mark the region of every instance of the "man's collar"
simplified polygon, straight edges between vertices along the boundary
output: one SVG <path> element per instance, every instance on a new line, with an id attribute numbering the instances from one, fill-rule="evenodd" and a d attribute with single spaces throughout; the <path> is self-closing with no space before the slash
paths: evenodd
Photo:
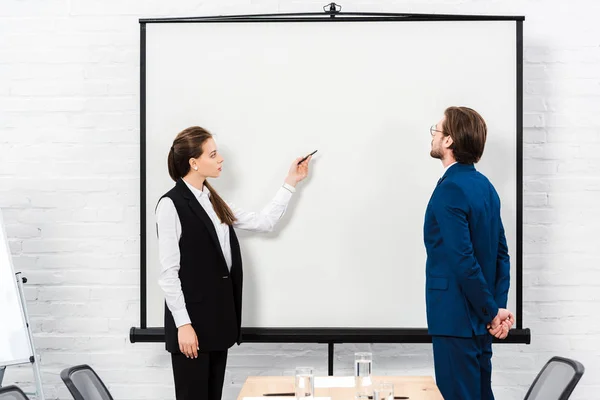
<path id="1" fill-rule="evenodd" d="M 457 163 L 456 161 L 452 163 L 451 164 L 444 168 L 444 170 L 442 174 L 442 176 L 447 172 L 449 168 L 453 166 L 453 165 Z"/>

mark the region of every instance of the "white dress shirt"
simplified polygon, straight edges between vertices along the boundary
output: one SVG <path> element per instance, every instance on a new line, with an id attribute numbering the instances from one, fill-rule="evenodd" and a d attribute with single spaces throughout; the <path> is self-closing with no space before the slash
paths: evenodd
<path id="1" fill-rule="evenodd" d="M 178 273 L 180 268 L 180 259 L 179 240 L 181 236 L 181 223 L 173 202 L 170 198 L 165 197 L 160 200 L 156 210 L 156 216 L 158 235 L 158 247 L 160 263 L 160 273 L 158 282 L 164 293 L 166 303 L 173 316 L 175 324 L 178 327 L 191 323 L 187 310 Z M 274 198 L 259 212 L 248 212 L 228 203 L 236 219 L 232 227 L 257 232 L 267 232 L 271 231 L 284 214 L 295 189 L 292 185 L 284 184 L 277 192 Z M 200 190 L 183 180 L 213 222 L 222 251 L 229 269 L 232 267 L 232 258 L 228 225 L 221 222 L 213 208 L 210 198 L 210 192 L 206 186 Z"/>

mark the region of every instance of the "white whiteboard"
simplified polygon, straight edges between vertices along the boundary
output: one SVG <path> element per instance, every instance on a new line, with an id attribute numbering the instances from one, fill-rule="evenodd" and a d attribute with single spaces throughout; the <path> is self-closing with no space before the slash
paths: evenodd
<path id="1" fill-rule="evenodd" d="M 167 173 L 166 155 L 176 134 L 188 126 L 199 125 L 214 133 L 225 160 L 221 178 L 211 181 L 225 199 L 247 209 L 258 210 L 269 201 L 283 181 L 291 160 L 316 149 L 310 179 L 301 183 L 284 219 L 270 235 L 240 233 L 245 273 L 243 327 L 401 328 L 426 328 L 425 299 L 425 252 L 423 242 L 423 218 L 427 202 L 443 169 L 439 161 L 430 158 L 430 126 L 438 121 L 447 105 L 467 105 L 479 111 L 488 123 L 489 133 L 485 153 L 477 168 L 491 179 L 501 196 L 503 217 L 513 263 L 509 307 L 516 310 L 515 262 L 517 209 L 516 54 L 516 25 L 515 21 L 407 22 L 352 22 L 163 23 L 146 25 L 146 156 L 147 326 L 163 326 L 163 296 L 156 282 L 159 270 L 154 211 L 159 197 L 174 186 Z"/>
<path id="2" fill-rule="evenodd" d="M 1 211 L 0 212 L 0 366 L 19 364 L 28 362 L 33 353 L 29 344 L 28 334 L 20 296 L 12 263 L 12 257 L 9 248 L 5 229 Z"/>

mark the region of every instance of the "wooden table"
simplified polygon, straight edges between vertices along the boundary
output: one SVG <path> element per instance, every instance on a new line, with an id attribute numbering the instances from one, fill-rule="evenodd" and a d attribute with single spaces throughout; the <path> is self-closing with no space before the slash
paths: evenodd
<path id="1" fill-rule="evenodd" d="M 408 396 L 410 400 L 444 400 L 432 377 L 428 376 L 378 376 L 373 378 L 374 383 L 384 381 L 394 383 L 394 396 Z M 260 397 L 267 393 L 277 393 L 294 392 L 294 377 L 284 376 L 252 376 L 248 377 L 241 390 L 237 400 L 241 400 L 245 397 Z M 315 388 L 315 397 L 331 397 L 331 400 L 354 400 L 355 389 L 346 387 L 336 387 L 332 388 Z M 288 396 L 290 400 L 296 399 L 294 396 Z M 321 377 L 318 379 L 326 379 L 326 377 Z"/>

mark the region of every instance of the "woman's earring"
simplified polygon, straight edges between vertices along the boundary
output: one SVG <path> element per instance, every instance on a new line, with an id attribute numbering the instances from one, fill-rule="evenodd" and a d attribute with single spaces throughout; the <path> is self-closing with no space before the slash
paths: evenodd
<path id="1" fill-rule="evenodd" d="M 198 169 L 198 167 L 196 166 L 194 166 L 194 170 L 197 171 Z"/>

